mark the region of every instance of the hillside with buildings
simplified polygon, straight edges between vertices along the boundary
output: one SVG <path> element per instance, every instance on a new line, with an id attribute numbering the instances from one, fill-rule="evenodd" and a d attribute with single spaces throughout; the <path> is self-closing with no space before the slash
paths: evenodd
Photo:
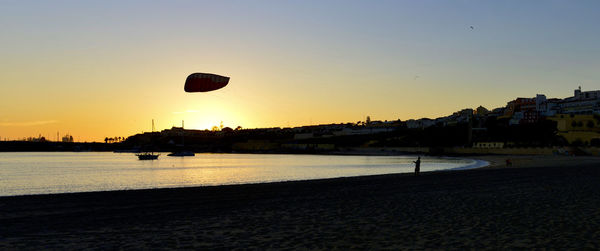
<path id="1" fill-rule="evenodd" d="M 580 148 L 585 147 L 592 148 L 600 146 L 600 91 L 583 91 L 579 88 L 575 90 L 573 96 L 565 98 L 548 98 L 542 94 L 538 94 L 533 97 L 519 97 L 507 102 L 506 106 L 489 110 L 482 106 L 464 109 L 444 117 L 386 121 L 372 121 L 368 116 L 364 122 L 312 125 L 298 127 L 246 129 L 224 127 L 211 130 L 192 130 L 176 127 L 158 132 L 147 132 L 123 138 L 106 138 L 105 144 L 94 144 L 74 143 L 70 135 L 63 137 L 62 142 L 51 142 L 42 138 L 33 138 L 27 142 L 0 142 L 0 151 L 53 150 L 63 151 L 76 150 L 168 151 L 189 150 L 197 152 L 266 152 L 289 153 L 350 153 L 367 149 L 378 149 L 382 151 L 405 152 L 424 152 L 434 154 L 542 153 L 547 154 L 566 152 L 575 147 Z M 596 152 L 600 153 L 600 148 Z"/>
<path id="2" fill-rule="evenodd" d="M 168 150 L 183 148 L 209 152 L 314 152 L 343 151 L 349 149 L 364 148 L 433 149 L 445 147 L 484 149 L 493 149 L 535 147 L 600 146 L 600 91 L 583 91 L 575 89 L 573 97 L 561 98 L 548 98 L 542 94 L 538 94 L 534 97 L 520 97 L 508 102 L 506 106 L 489 110 L 481 106 L 474 109 L 469 108 L 458 111 L 450 115 L 434 119 L 426 118 L 403 121 L 371 121 L 368 116 L 365 122 L 316 125 L 288 128 L 235 129 L 225 128 L 218 130 L 189 130 L 179 127 L 175 127 L 159 132 L 138 134 L 127 138 L 121 145 L 126 148 Z"/>

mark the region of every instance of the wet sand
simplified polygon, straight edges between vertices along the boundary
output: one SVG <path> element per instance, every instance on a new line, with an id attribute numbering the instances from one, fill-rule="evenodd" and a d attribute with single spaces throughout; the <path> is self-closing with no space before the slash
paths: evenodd
<path id="1" fill-rule="evenodd" d="M 596 158 L 548 157 L 513 157 L 513 168 L 506 168 L 501 165 L 506 157 L 498 156 L 479 156 L 493 163 L 491 167 L 472 170 L 423 173 L 419 177 L 403 174 L 264 184 L 172 189 L 162 189 L 31 196 L 0 197 L 0 250 L 54 249 L 179 249 L 224 250 L 239 249 L 270 250 L 323 249 L 329 250 L 368 249 L 511 249 L 515 248 L 600 249 L 600 160 Z"/>

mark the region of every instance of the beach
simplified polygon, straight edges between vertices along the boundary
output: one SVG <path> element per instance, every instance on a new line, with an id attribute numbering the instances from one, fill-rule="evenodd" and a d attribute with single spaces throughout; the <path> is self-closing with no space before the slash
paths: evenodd
<path id="1" fill-rule="evenodd" d="M 489 167 L 468 170 L 429 172 L 416 177 L 411 174 L 396 174 L 290 182 L 204 187 L 118 191 L 26 196 L 0 197 L 0 250 L 63 249 L 176 249 L 219 250 L 251 249 L 256 250 L 351 250 L 450 249 L 510 249 L 519 248 L 600 249 L 600 159 L 592 157 L 536 156 L 477 156 L 492 163 Z M 513 166 L 505 168 L 503 161 L 507 158 L 512 159 Z"/>

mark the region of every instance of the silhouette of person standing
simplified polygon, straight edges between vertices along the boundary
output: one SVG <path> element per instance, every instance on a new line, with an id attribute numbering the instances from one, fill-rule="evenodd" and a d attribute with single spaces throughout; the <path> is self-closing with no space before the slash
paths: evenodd
<path id="1" fill-rule="evenodd" d="M 415 176 L 418 176 L 420 171 L 420 162 L 421 164 L 420 155 L 416 161 L 413 161 L 414 164 L 415 162 Z"/>

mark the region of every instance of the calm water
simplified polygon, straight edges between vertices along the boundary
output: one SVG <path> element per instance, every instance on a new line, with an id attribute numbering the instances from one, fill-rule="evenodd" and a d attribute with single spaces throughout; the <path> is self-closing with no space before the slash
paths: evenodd
<path id="1" fill-rule="evenodd" d="M 15 195 L 38 194 L 154 188 L 198 186 L 251 183 L 325 178 L 413 172 L 415 156 L 349 156 L 242 154 L 198 154 L 194 157 L 170 157 L 163 153 L 157 161 L 139 161 L 135 155 L 130 153 L 88 152 L 75 153 L 71 152 L 21 153 L 0 153 L 0 196 Z M 421 171 L 429 171 L 478 167 L 487 164 L 480 161 L 460 159 L 424 157 L 422 161 Z"/>

